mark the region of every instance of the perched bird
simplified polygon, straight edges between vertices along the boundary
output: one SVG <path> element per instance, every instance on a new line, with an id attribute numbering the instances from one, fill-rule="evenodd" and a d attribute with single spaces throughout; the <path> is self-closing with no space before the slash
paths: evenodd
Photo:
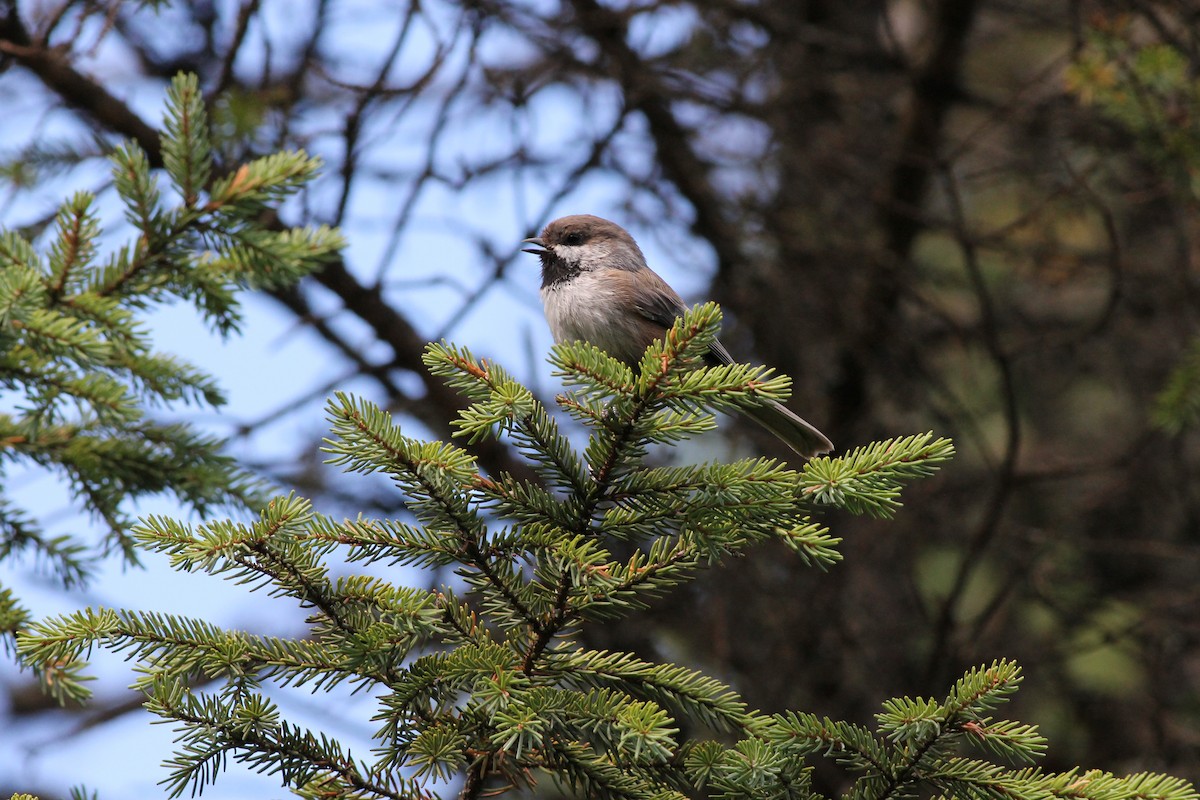
<path id="1" fill-rule="evenodd" d="M 522 241 L 535 247 L 523 250 L 540 256 L 542 280 L 541 295 L 549 327 L 556 342 L 587 341 L 635 369 L 652 340 L 661 338 L 687 308 L 678 294 L 657 274 L 648 267 L 643 254 L 631 235 L 616 223 L 591 215 L 570 215 L 550 222 L 539 236 Z M 777 402 L 764 406 L 741 411 L 768 430 L 800 455 L 810 457 L 833 450 L 833 445 L 819 430 Z M 714 341 L 705 359 L 712 365 L 733 364 L 733 359 L 720 341 Z"/>

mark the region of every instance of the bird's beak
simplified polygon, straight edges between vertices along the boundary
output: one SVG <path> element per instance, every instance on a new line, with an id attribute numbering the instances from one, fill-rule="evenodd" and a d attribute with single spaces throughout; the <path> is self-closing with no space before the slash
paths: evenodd
<path id="1" fill-rule="evenodd" d="M 537 249 L 531 248 L 522 248 L 523 253 L 524 252 L 540 255 L 547 252 L 546 246 L 543 240 L 539 237 L 533 237 L 522 240 L 522 244 L 528 244 L 535 245 Z"/>

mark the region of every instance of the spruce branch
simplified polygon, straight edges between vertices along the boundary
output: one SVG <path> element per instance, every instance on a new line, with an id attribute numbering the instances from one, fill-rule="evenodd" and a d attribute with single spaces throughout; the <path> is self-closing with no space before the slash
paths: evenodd
<path id="1" fill-rule="evenodd" d="M 26 628 L 31 620 L 31 613 L 22 606 L 10 587 L 0 585 L 0 643 L 6 653 L 12 654 L 15 650 L 15 637 L 17 632 Z"/>
<path id="2" fill-rule="evenodd" d="M 91 195 L 80 192 L 64 202 L 38 245 L 14 231 L 0 231 L 0 386 L 14 397 L 13 408 L 0 416 L 0 462 L 7 476 L 13 464 L 51 471 L 100 530 L 95 538 L 47 533 L 15 499 L 0 495 L 0 558 L 26 558 L 70 587 L 86 582 L 99 560 L 116 552 L 130 565 L 138 565 L 138 545 L 131 533 L 130 507 L 148 497 L 167 496 L 203 516 L 218 508 L 251 508 L 265 500 L 261 481 L 221 452 L 225 443 L 185 425 L 158 421 L 156 411 L 186 403 L 218 408 L 225 400 L 213 377 L 169 353 L 157 352 L 142 319 L 158 305 L 182 301 L 198 309 L 225 333 L 237 324 L 241 288 L 292 282 L 328 261 L 342 244 L 337 232 L 328 229 L 266 230 L 260 218 L 266 205 L 298 192 L 320 164 L 302 153 L 284 153 L 246 165 L 247 182 L 222 185 L 218 203 L 202 203 L 211 179 L 211 145 L 195 77 L 178 76 L 169 91 L 162 147 L 169 156 L 164 194 L 146 151 L 132 142 L 118 146 L 110 156 L 113 186 L 125 212 L 125 222 L 102 220 Z M 84 697 L 80 661 L 44 662 L 42 676 L 58 698 Z M 18 599 L 6 593 L 3 604 L 5 645 L 27 620 Z M 129 241 L 101 254 L 100 242 L 125 235 Z M 75 629 L 81 638 L 93 635 L 86 627 Z"/>
<path id="3" fill-rule="evenodd" d="M 652 663 L 627 653 L 587 650 L 574 635 L 586 625 L 623 619 L 718 560 L 774 537 L 811 563 L 825 567 L 837 561 L 837 539 L 810 515 L 822 504 L 875 515 L 895 513 L 902 483 L 930 474 L 953 453 L 950 443 L 927 434 L 871 444 L 800 469 L 764 459 L 674 467 L 648 467 L 642 459 L 650 446 L 691 434 L 714 409 L 744 407 L 783 396 L 787 381 L 755 368 L 703 368 L 699 357 L 719 326 L 719 311 L 709 305 L 692 310 L 644 357 L 638 375 L 586 344 L 560 345 L 552 357 L 573 391 L 559 406 L 591 427 L 587 449 L 579 455 L 543 406 L 501 367 L 444 342 L 427 349 L 426 364 L 472 400 L 458 422 L 465 439 L 506 438 L 533 460 L 543 483 L 482 473 L 468 450 L 446 443 L 418 441 L 376 405 L 341 394 L 330 400 L 329 461 L 353 472 L 385 474 L 405 498 L 406 518 L 334 520 L 295 495 L 275 499 L 252 524 L 218 521 L 192 525 L 150 516 L 134 532 L 136 547 L 165 553 L 174 568 L 219 576 L 315 611 L 302 639 L 255 636 L 190 619 L 146 612 L 99 610 L 33 623 L 15 640 L 22 658 L 62 700 L 84 698 L 87 654 L 94 646 L 123 654 L 144 670 L 137 684 L 154 713 L 180 727 L 180 744 L 165 782 L 172 793 L 209 787 L 228 758 L 277 774 L 301 797 L 433 797 L 457 779 L 460 798 L 532 786 L 540 774 L 581 795 L 600 798 L 750 797 L 816 799 L 810 780 L 813 760 L 826 757 L 851 774 L 850 800 L 888 800 L 930 791 L 961 798 L 1131 798 L 1142 792 L 1159 800 L 1200 800 L 1190 786 L 1156 777 L 1117 779 L 1102 773 L 1051 774 L 992 763 L 986 755 L 1023 765 L 1042 755 L 1046 743 L 1034 726 L 990 716 L 1020 685 L 1020 671 L 1007 660 L 967 672 L 942 700 L 898 697 L 885 702 L 874 730 L 797 711 L 768 717 L 754 710 L 730 687 L 686 666 Z M 345 683 L 379 697 L 374 760 L 358 761 L 336 741 L 283 720 L 262 685 L 278 690 L 303 687 L 318 691 Z M 345 565 L 399 564 L 455 569 L 456 585 L 433 590 L 398 587 L 368 574 L 332 575 L 336 558 Z M 24 612 L 0 593 L 0 619 L 23 620 Z"/>
<path id="4" fill-rule="evenodd" d="M 478 360 L 467 350 L 445 342 L 429 344 L 421 360 L 431 373 L 446 380 L 448 384 L 474 403 L 462 412 L 454 426 L 474 444 L 485 437 L 507 434 L 520 451 L 534 460 L 537 474 L 552 486 L 580 495 L 588 483 L 582 463 L 545 408 L 529 391 L 514 380 L 500 367 L 485 360 Z"/>
<path id="5" fill-rule="evenodd" d="M 696 671 L 672 665 L 651 664 L 629 654 L 600 651 L 582 651 L 572 648 L 556 649 L 547 654 L 547 669 L 560 672 L 569 686 L 589 688 L 615 688 L 675 709 L 685 717 L 717 730 L 755 733 L 762 730 L 761 717 L 750 709 L 732 689 Z"/>
<path id="6" fill-rule="evenodd" d="M 126 218 L 148 239 L 162 227 L 161 196 L 146 153 L 130 141 L 117 146 L 110 157 L 113 164 L 113 182 L 119 196 L 126 202 Z"/>
<path id="7" fill-rule="evenodd" d="M 209 182 L 212 166 L 212 147 L 209 135 L 207 114 L 197 75 L 180 73 L 173 81 L 168 94 L 168 111 L 165 121 L 165 130 L 161 137 L 161 148 L 164 166 L 181 192 L 185 206 L 190 209 L 197 205 L 200 192 Z"/>
<path id="8" fill-rule="evenodd" d="M 190 790 L 194 795 L 216 780 L 229 757 L 257 771 L 277 773 L 302 796 L 385 798 L 407 800 L 428 797 L 417 784 L 397 775 L 374 777 L 340 743 L 324 734 L 316 734 L 280 719 L 276 706 L 260 694 L 235 692 L 222 696 L 198 698 L 180 684 L 163 681 L 151 688 L 146 708 L 158 716 L 185 724 L 181 753 L 166 763 L 173 773 L 161 782 L 175 798 Z"/>
<path id="9" fill-rule="evenodd" d="M 669 386 L 672 380 L 694 367 L 715 337 L 721 314 L 714 304 L 708 304 L 679 319 L 668 333 L 665 342 L 652 345 L 643 359 L 637 382 L 626 389 L 627 368 L 589 344 L 556 345 L 551 360 L 567 384 L 579 386 L 584 397 L 618 389 L 619 393 L 611 399 L 601 427 L 590 437 L 586 455 L 591 481 L 583 496 L 572 532 L 581 535 L 589 533 L 597 508 L 608 496 L 613 485 L 645 452 L 645 447 L 661 433 L 647 422 L 655 412 L 675 402 L 680 404 L 682 395 L 659 394 L 659 386 Z M 537 660 L 556 635 L 575 617 L 568 605 L 573 580 L 571 570 L 561 570 L 554 588 L 552 608 L 532 631 L 524 662 L 525 672 L 532 671 Z M 570 411 L 571 403 L 563 405 Z"/>
<path id="10" fill-rule="evenodd" d="M 61 296 L 70 283 L 79 282 L 74 276 L 88 269 L 95 255 L 95 241 L 99 231 L 99 222 L 92 210 L 92 197 L 86 193 L 78 193 L 59 210 L 56 221 L 56 237 L 49 254 L 50 279 L 47 288 L 50 301 L 54 300 Z"/>
<path id="11" fill-rule="evenodd" d="M 332 455 L 330 463 L 344 466 L 347 470 L 367 473 L 385 470 L 412 498 L 409 507 L 427 527 L 448 529 L 457 539 L 460 552 L 484 579 L 479 587 L 497 595 L 495 608 L 500 609 L 506 606 L 516 613 L 513 621 L 534 622 L 535 616 L 524 600 L 515 575 L 503 564 L 488 557 L 480 547 L 485 525 L 467 488 L 477 484 L 473 459 L 463 450 L 444 443 L 421 443 L 403 435 L 388 415 L 372 404 L 338 393 L 327 409 L 339 440 L 327 440 L 325 451 Z"/>
<path id="12" fill-rule="evenodd" d="M 800 490 L 818 503 L 840 506 L 854 513 L 884 518 L 890 518 L 899 506 L 898 499 L 903 482 L 931 475 L 938 464 L 952 457 L 954 450 L 952 442 L 944 438 L 934 439 L 932 432 L 895 439 L 890 439 L 855 448 L 840 458 L 817 458 L 806 462 L 801 475 Z"/>

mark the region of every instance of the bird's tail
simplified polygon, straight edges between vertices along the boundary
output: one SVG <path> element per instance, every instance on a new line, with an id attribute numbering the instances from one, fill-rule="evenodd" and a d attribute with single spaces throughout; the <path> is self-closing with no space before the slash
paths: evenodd
<path id="1" fill-rule="evenodd" d="M 768 430 L 801 456 L 807 458 L 832 451 L 834 447 L 830 440 L 815 427 L 775 401 L 766 406 L 742 409 L 744 414 Z"/>

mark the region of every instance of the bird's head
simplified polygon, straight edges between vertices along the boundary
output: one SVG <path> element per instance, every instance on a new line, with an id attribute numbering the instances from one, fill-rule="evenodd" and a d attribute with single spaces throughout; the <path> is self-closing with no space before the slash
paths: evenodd
<path id="1" fill-rule="evenodd" d="M 539 256 L 542 264 L 542 286 L 546 287 L 571 280 L 581 273 L 605 269 L 620 269 L 634 271 L 646 269 L 645 259 L 640 249 L 630 234 L 616 223 L 591 215 L 570 215 L 551 221 L 543 230 L 540 236 L 523 240 L 524 244 L 534 245 L 522 250 Z"/>

